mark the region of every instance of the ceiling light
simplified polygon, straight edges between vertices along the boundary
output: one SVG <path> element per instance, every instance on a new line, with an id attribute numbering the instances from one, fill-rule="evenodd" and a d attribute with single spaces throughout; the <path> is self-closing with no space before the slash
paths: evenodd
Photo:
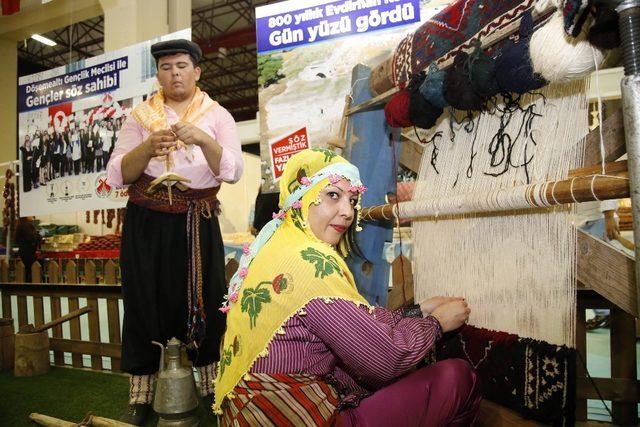
<path id="1" fill-rule="evenodd" d="M 50 46 L 55 46 L 57 43 L 54 41 L 46 37 L 42 36 L 38 34 L 33 34 L 31 37 L 31 38 L 44 44 Z"/>

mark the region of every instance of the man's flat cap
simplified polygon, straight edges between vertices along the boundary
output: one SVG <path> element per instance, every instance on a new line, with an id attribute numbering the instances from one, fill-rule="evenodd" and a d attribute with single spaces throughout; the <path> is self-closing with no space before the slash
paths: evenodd
<path id="1" fill-rule="evenodd" d="M 194 42 L 184 39 L 178 39 L 174 40 L 169 40 L 156 43 L 151 46 L 151 54 L 157 61 L 160 57 L 182 53 L 189 54 L 198 62 L 202 56 L 201 48 Z"/>

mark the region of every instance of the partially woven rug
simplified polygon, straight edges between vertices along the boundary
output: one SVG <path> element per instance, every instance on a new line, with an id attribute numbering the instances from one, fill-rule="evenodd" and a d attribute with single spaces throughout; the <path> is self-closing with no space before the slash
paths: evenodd
<path id="1" fill-rule="evenodd" d="M 497 332 L 466 325 L 458 333 L 445 335 L 437 345 L 431 360 L 436 361 L 452 358 L 466 359 L 477 371 L 481 379 L 484 397 L 516 411 L 526 418 L 558 426 L 574 425 L 575 419 L 575 397 L 576 381 L 575 350 L 564 346 L 559 346 L 502 332 Z"/>
<path id="2" fill-rule="evenodd" d="M 439 59 L 443 61 L 453 57 L 461 49 L 470 50 L 473 39 L 483 39 L 486 35 L 499 31 L 518 18 L 526 11 L 534 6 L 535 0 L 459 0 L 454 2 L 426 22 L 416 31 L 410 34 L 401 41 L 395 52 L 393 63 L 393 72 L 394 84 L 397 86 L 409 81 L 412 74 L 418 74 L 425 69 L 434 61 Z"/>

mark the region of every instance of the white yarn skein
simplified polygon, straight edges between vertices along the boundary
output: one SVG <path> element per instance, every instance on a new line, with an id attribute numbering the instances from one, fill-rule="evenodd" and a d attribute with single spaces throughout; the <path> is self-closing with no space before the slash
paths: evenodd
<path id="1" fill-rule="evenodd" d="M 542 13 L 551 8 L 552 7 L 556 9 L 560 9 L 560 6 L 562 2 L 561 0 L 537 0 L 534 6 L 534 8 L 538 13 Z"/>
<path id="2" fill-rule="evenodd" d="M 578 37 L 572 38 L 565 34 L 562 13 L 557 10 L 546 24 L 534 32 L 531 38 L 529 51 L 534 71 L 538 73 L 551 83 L 565 82 L 585 77 L 595 70 L 595 62 L 602 64 L 606 54 L 598 49 L 593 49 L 586 39 L 587 25 L 583 25 L 583 30 Z"/>

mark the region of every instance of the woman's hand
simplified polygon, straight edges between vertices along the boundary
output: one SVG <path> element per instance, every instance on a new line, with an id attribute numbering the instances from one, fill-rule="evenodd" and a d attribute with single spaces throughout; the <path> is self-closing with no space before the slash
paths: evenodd
<path id="1" fill-rule="evenodd" d="M 465 300 L 460 299 L 448 302 L 441 305 L 430 314 L 438 320 L 444 333 L 457 329 L 463 325 L 469 318 L 470 310 Z"/>
<path id="2" fill-rule="evenodd" d="M 458 300 L 464 300 L 464 297 L 453 297 L 441 296 L 437 296 L 421 301 L 419 304 L 420 308 L 424 317 L 432 314 L 439 306 L 448 302 Z"/>

